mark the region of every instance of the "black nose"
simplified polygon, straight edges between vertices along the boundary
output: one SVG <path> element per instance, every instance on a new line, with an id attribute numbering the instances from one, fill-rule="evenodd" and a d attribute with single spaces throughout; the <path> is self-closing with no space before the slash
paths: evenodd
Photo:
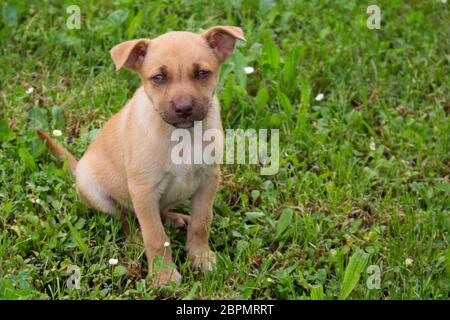
<path id="1" fill-rule="evenodd" d="M 188 100 L 180 100 L 174 102 L 174 109 L 177 116 L 185 118 L 190 116 L 192 113 L 193 109 L 193 105 L 192 101 Z"/>

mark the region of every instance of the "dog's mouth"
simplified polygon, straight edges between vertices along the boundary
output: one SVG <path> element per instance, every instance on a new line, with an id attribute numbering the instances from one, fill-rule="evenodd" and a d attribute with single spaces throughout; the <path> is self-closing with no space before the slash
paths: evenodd
<path id="1" fill-rule="evenodd" d="M 184 129 L 188 129 L 194 127 L 195 120 L 196 121 L 202 121 L 206 118 L 207 114 L 209 108 L 205 108 L 199 112 L 197 112 L 186 118 L 182 118 L 175 116 L 174 115 L 170 113 L 162 112 L 160 114 L 161 118 L 168 124 L 176 128 Z"/>
<path id="2" fill-rule="evenodd" d="M 178 129 L 178 128 L 183 129 L 188 129 L 193 127 L 194 125 L 194 121 L 196 120 L 190 120 L 182 122 L 181 122 L 177 120 L 174 121 L 172 120 L 163 113 L 161 113 L 161 117 L 163 120 L 163 121 L 172 126 Z"/>
<path id="3" fill-rule="evenodd" d="M 182 123 L 172 124 L 175 128 L 186 129 L 192 128 L 194 125 L 194 121 L 190 122 Z"/>

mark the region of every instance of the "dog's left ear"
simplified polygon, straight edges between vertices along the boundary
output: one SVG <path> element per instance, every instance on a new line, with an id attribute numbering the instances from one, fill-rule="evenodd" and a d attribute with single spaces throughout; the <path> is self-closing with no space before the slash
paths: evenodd
<path id="1" fill-rule="evenodd" d="M 201 36 L 205 38 L 208 44 L 214 51 L 218 58 L 219 58 L 220 62 L 224 62 L 228 57 L 230 57 L 234 50 L 236 41 L 239 40 L 246 41 L 242 30 L 240 27 L 230 26 L 216 26 L 205 31 L 201 33 Z"/>

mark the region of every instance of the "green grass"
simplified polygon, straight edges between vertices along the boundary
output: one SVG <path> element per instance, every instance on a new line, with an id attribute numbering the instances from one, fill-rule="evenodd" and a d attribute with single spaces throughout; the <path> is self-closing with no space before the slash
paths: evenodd
<path id="1" fill-rule="evenodd" d="M 447 299 L 450 288 L 449 209 L 450 65 L 449 6 L 438 1 L 375 1 L 382 9 L 381 31 L 366 28 L 368 2 L 360 1 L 165 1 L 123 1 L 80 1 L 82 30 L 67 30 L 65 6 L 76 1 L 22 2 L 2 1 L 0 33 L 0 298 L 83 299 L 251 298 L 264 299 Z M 122 106 L 140 84 L 137 75 L 124 71 L 116 73 L 108 51 L 114 45 L 129 38 L 153 37 L 170 30 L 198 30 L 220 24 L 241 25 L 248 41 L 239 45 L 232 59 L 223 67 L 219 93 L 224 128 L 280 128 L 280 172 L 275 176 L 261 176 L 256 165 L 223 165 L 224 181 L 214 203 L 215 215 L 209 243 L 218 255 L 217 272 L 204 274 L 193 272 L 183 253 L 185 234 L 170 229 L 176 264 L 184 278 L 178 287 L 154 288 L 146 278 L 144 247 L 128 243 L 120 231 L 120 222 L 100 213 L 86 209 L 77 198 L 72 179 L 35 138 L 34 128 L 63 130 L 62 140 L 79 158 L 96 132 Z M 80 289 L 67 289 L 68 265 L 81 267 Z M 365 271 L 372 264 L 381 269 L 380 289 L 369 289 L 366 284 L 371 275 Z M 256 73 L 245 75 L 243 66 L 253 66 Z M 119 258 L 118 266 L 110 268 L 108 258 Z M 326 95 L 322 101 L 314 100 L 318 92 Z M 413 259 L 413 265 L 406 267 L 405 258 Z M 30 95 L 25 92 L 30 86 L 35 90 Z"/>

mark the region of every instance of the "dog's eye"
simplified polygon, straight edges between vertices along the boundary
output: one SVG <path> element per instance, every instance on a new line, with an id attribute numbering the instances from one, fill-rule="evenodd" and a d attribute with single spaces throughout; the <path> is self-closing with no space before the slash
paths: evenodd
<path id="1" fill-rule="evenodd" d="M 198 79 L 204 79 L 211 73 L 208 71 L 204 70 L 200 70 L 195 72 L 195 78 Z"/>
<path id="2" fill-rule="evenodd" d="M 164 83 L 166 80 L 166 76 L 163 74 L 158 74 L 156 75 L 151 77 L 151 78 L 155 83 L 160 84 Z"/>

